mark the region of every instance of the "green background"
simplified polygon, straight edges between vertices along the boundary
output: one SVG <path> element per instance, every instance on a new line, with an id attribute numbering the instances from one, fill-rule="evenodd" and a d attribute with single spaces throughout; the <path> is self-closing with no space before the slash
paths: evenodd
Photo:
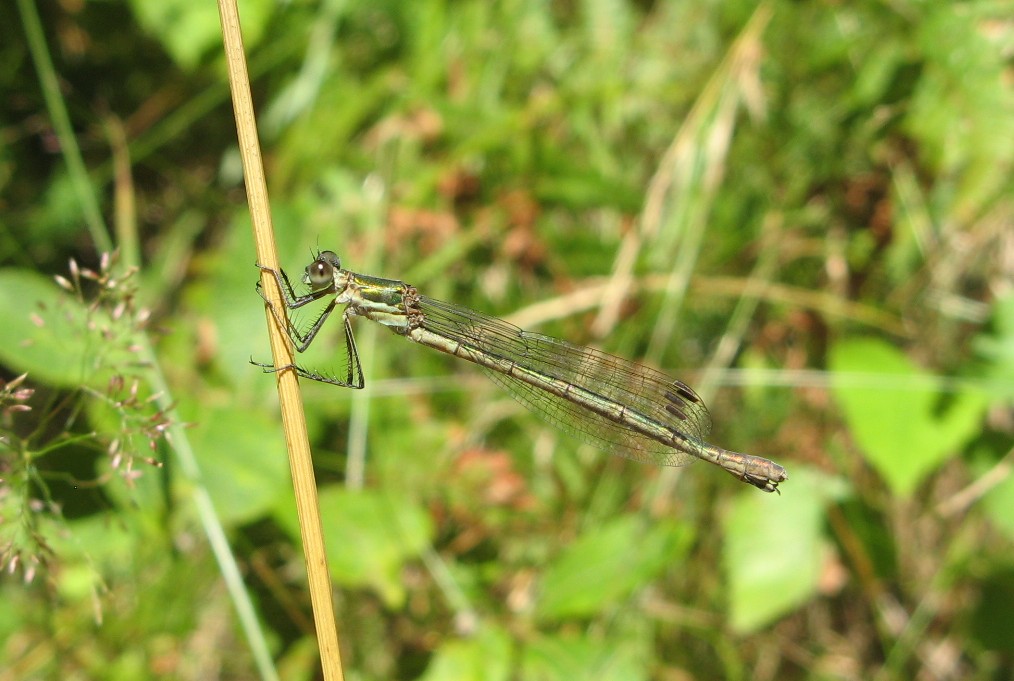
<path id="1" fill-rule="evenodd" d="M 632 2 L 257 0 L 240 4 L 282 264 L 298 274 L 318 248 L 337 251 L 351 270 L 410 282 L 422 292 L 663 369 L 697 387 L 713 411 L 713 443 L 775 459 L 790 471 L 779 495 L 766 495 L 705 464 L 671 470 L 640 465 L 580 446 L 537 420 L 471 367 L 361 322 L 354 325 L 368 384 L 363 392 L 303 383 L 348 679 L 568 679 L 1004 679 L 1014 674 L 1014 480 L 1011 476 L 1014 381 L 1013 6 L 1012 2 Z M 320 673 L 273 379 L 248 363 L 269 356 L 215 3 L 193 0 L 17 3 L 0 9 L 0 366 L 7 384 L 0 397 L 0 679 L 313 679 Z M 335 321 L 305 362 L 327 370 L 341 344 Z M 244 620 L 230 595 L 238 590 L 254 607 Z M 229 544 L 208 543 L 220 523 Z"/>

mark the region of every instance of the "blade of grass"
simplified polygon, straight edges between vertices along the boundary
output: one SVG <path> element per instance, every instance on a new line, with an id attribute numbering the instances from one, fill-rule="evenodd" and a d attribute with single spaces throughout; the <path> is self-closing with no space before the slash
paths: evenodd
<path id="1" fill-rule="evenodd" d="M 60 89 L 55 68 L 51 59 L 35 3 L 30 0 L 17 0 L 26 36 L 52 123 L 60 144 L 60 148 L 92 239 L 99 252 L 112 252 L 113 244 L 107 230 L 80 151 Z"/>
<path id="2" fill-rule="evenodd" d="M 136 220 L 136 204 L 129 144 L 121 120 L 111 116 L 103 123 L 113 156 L 114 178 L 114 227 L 118 246 L 124 258 L 124 263 L 127 267 L 140 266 L 140 250 Z"/>
<path id="3" fill-rule="evenodd" d="M 346 464 L 346 486 L 350 489 L 362 489 L 365 477 L 365 463 L 369 434 L 369 420 L 371 404 L 374 397 L 372 381 L 367 380 L 363 388 L 352 392 L 350 409 Z M 388 179 L 372 176 L 364 184 L 363 196 L 368 206 L 365 212 L 366 231 L 364 242 L 363 262 L 368 271 L 374 271 L 381 256 L 383 220 L 388 208 Z M 376 326 L 371 324 L 359 330 L 360 363 L 364 376 L 370 376 L 376 357 Z M 381 168 L 388 165 L 380 163 Z"/>
<path id="4" fill-rule="evenodd" d="M 304 551 L 311 599 L 324 678 L 329 681 L 343 678 L 330 578 L 324 546 L 322 527 L 305 417 L 296 374 L 292 371 L 278 371 L 276 378 Z M 238 11 L 235 0 L 218 0 L 228 70 L 258 262 L 272 268 L 279 267 L 264 171 L 258 137 Z M 293 364 L 292 347 L 276 324 L 270 311 L 264 307 L 275 367 Z M 274 278 L 262 273 L 261 280 L 270 303 L 284 310 L 281 293 Z"/>
<path id="5" fill-rule="evenodd" d="M 898 316 L 873 306 L 846 300 L 833 293 L 776 283 L 769 281 L 761 288 L 751 285 L 750 280 L 739 277 L 716 277 L 694 276 L 690 283 L 690 289 L 696 299 L 751 296 L 770 304 L 780 304 L 813 310 L 831 318 L 850 321 L 902 338 L 910 338 L 913 332 L 905 328 Z M 529 328 L 598 308 L 615 278 L 607 280 L 595 280 L 566 294 L 524 307 L 506 317 L 509 322 L 523 328 Z M 657 274 L 633 279 L 631 295 L 643 292 L 665 292 L 669 275 Z"/>
<path id="6" fill-rule="evenodd" d="M 693 270 L 701 249 L 711 207 L 724 174 L 724 164 L 735 126 L 735 117 L 740 104 L 748 100 L 753 88 L 754 72 L 759 68 L 761 51 L 758 44 L 773 11 L 767 3 L 761 3 L 710 81 L 665 155 L 658 171 L 652 181 L 645 204 L 642 228 L 645 243 L 650 243 L 673 262 L 658 321 L 652 334 L 646 358 L 657 363 L 662 357 L 676 323 Z"/>

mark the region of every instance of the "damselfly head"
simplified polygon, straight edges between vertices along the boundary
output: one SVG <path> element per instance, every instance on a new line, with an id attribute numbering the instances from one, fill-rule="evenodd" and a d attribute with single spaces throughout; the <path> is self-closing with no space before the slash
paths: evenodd
<path id="1" fill-rule="evenodd" d="M 319 253 L 317 257 L 306 269 L 303 278 L 303 283 L 309 286 L 315 291 L 333 285 L 335 271 L 341 269 L 340 259 L 333 251 L 324 251 Z"/>

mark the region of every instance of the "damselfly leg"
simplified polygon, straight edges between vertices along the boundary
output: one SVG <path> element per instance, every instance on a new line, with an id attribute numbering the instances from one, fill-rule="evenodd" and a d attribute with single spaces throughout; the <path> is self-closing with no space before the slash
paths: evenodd
<path id="1" fill-rule="evenodd" d="M 337 386 L 361 389 L 365 384 L 360 361 L 350 321 L 350 315 L 347 310 L 343 313 L 346 359 L 345 378 L 341 379 L 335 374 L 329 374 L 305 368 L 297 364 L 290 364 L 279 367 L 273 365 L 250 360 L 252 364 L 261 367 L 267 374 L 290 369 L 295 371 L 300 377 Z M 292 321 L 288 314 L 282 313 L 265 295 L 259 281 L 256 288 L 259 294 L 265 302 L 279 327 L 284 330 L 298 352 L 302 353 L 307 350 L 338 303 L 336 297 L 331 299 L 309 328 L 303 333 Z M 289 279 L 284 271 L 258 265 L 261 270 L 273 275 L 282 293 L 282 302 L 288 310 L 295 310 L 322 299 L 332 292 L 327 289 L 315 289 L 304 295 L 296 295 Z"/>

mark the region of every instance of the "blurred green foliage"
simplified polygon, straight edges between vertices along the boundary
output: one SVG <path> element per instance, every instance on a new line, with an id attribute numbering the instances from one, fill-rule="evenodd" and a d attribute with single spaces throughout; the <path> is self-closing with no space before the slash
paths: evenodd
<path id="1" fill-rule="evenodd" d="M 1014 89 L 1011 76 L 1012 2 L 673 2 L 482 0 L 267 2 L 240 2 L 283 264 L 296 274 L 319 247 L 338 251 L 349 269 L 409 281 L 423 292 L 668 369 L 700 389 L 713 409 L 716 444 L 772 457 L 790 470 L 780 496 L 764 495 L 707 466 L 658 471 L 576 446 L 530 416 L 470 368 L 360 323 L 356 328 L 368 386 L 362 393 L 304 384 L 348 679 L 996 679 L 1014 675 L 1012 469 Z M 252 678 L 270 657 L 284 678 L 315 678 L 318 666 L 273 381 L 247 362 L 269 354 L 216 13 L 198 0 L 17 3 L 0 12 L 0 369 L 0 599 L 0 679 Z M 214 524 L 224 524 L 256 616 L 251 624 L 223 585 L 236 583 L 215 560 Z M 326 369 L 338 329 L 306 359 Z M 121 248 L 117 259 L 100 258 L 106 237 Z"/>

